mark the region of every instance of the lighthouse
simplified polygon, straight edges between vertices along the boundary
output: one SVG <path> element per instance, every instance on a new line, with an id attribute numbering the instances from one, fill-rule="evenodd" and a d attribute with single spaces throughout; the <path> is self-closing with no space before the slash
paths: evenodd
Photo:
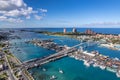
<path id="1" fill-rule="evenodd" d="M 64 28 L 63 31 L 63 33 L 66 33 L 66 28 Z"/>

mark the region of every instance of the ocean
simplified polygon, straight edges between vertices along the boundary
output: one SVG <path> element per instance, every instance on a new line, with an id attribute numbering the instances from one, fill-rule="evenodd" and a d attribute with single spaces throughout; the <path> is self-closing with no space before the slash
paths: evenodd
<path id="1" fill-rule="evenodd" d="M 115 73 L 107 71 L 108 70 L 102 70 L 99 68 L 95 68 L 91 66 L 90 67 L 86 67 L 83 63 L 82 61 L 78 61 L 74 59 L 69 57 L 66 57 L 59 60 L 45 64 L 40 67 L 30 69 L 29 71 L 33 76 L 35 79 L 36 80 L 50 80 L 50 78 L 53 74 L 54 75 L 57 77 L 55 80 L 106 80 L 120 80 L 120 78 L 117 78 Z M 43 57 L 47 55 L 56 53 L 56 52 L 52 50 L 48 50 L 41 47 L 40 47 L 30 44 L 25 43 L 25 40 L 29 40 L 34 38 L 47 39 L 53 38 L 54 40 L 57 44 L 62 45 L 73 46 L 80 43 L 80 41 L 70 38 L 66 37 L 54 36 L 50 36 L 42 34 L 40 34 L 32 32 L 24 32 L 22 33 L 17 30 L 19 30 L 21 29 L 13 29 L 16 30 L 15 35 L 19 35 L 22 39 L 15 39 L 10 41 L 10 42 L 12 45 L 11 51 L 19 60 L 23 62 L 28 60 L 36 58 Z M 87 51 L 97 50 L 98 51 L 102 54 L 109 56 L 112 58 L 114 58 L 116 57 L 120 59 L 120 51 L 111 50 L 107 48 L 103 47 L 99 47 L 98 45 L 94 45 L 94 46 L 86 48 Z M 120 30 L 119 28 L 115 29 L 117 28 L 92 28 L 90 29 L 96 32 L 102 33 L 115 34 L 120 34 Z M 37 30 L 46 31 L 57 32 L 62 32 L 63 30 L 63 28 L 30 28 L 26 28 L 26 30 Z M 80 28 L 76 30 L 78 31 L 83 32 L 87 29 L 85 28 Z M 59 69 L 63 70 L 64 74 L 60 74 L 59 72 Z M 72 31 L 72 28 L 67 28 L 68 33 L 69 32 Z M 48 71 L 43 71 L 43 69 L 44 68 Z M 9 30 L 8 28 L 7 30 Z"/>

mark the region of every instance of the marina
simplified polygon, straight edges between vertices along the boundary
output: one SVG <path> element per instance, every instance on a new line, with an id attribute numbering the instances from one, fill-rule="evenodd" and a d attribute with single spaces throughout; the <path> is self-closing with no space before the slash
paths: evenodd
<path id="1" fill-rule="evenodd" d="M 89 52 L 81 50 L 79 50 L 75 52 L 70 55 L 70 57 L 72 57 L 78 60 L 80 60 L 84 61 L 84 66 L 85 64 L 88 68 L 91 64 L 92 65 L 95 67 L 98 67 L 102 69 L 102 70 L 107 69 L 109 71 L 116 73 L 117 77 L 119 77 L 120 75 L 119 76 L 120 72 L 119 74 L 120 68 L 120 61 L 118 58 L 117 61 L 114 57 L 113 59 L 108 57 L 108 56 L 103 55 L 98 53 L 99 52 L 94 51 L 89 53 Z"/>

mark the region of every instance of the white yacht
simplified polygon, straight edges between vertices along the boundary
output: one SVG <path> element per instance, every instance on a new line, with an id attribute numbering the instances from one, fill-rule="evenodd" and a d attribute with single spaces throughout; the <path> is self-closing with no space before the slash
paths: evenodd
<path id="1" fill-rule="evenodd" d="M 54 76 L 56 75 L 52 75 L 50 78 L 50 80 L 55 80 L 57 77 Z"/>
<path id="2" fill-rule="evenodd" d="M 84 66 L 85 64 L 88 68 L 90 65 L 87 61 L 84 61 Z"/>
<path id="3" fill-rule="evenodd" d="M 106 67 L 106 66 L 100 65 L 100 67 L 103 71 Z"/>
<path id="4" fill-rule="evenodd" d="M 118 70 L 116 74 L 117 77 L 120 77 L 120 70 Z"/>
<path id="5" fill-rule="evenodd" d="M 46 71 L 46 69 L 44 68 L 41 70 Z"/>
<path id="6" fill-rule="evenodd" d="M 93 66 L 94 67 L 98 67 L 98 64 L 94 63 Z"/>
<path id="7" fill-rule="evenodd" d="M 63 71 L 59 69 L 59 73 L 63 74 L 64 72 Z"/>

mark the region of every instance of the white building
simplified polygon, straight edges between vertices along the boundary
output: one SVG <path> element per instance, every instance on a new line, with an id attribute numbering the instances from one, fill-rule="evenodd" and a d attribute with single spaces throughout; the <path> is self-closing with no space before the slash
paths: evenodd
<path id="1" fill-rule="evenodd" d="M 76 28 L 73 28 L 72 32 L 75 33 L 77 32 Z"/>
<path id="2" fill-rule="evenodd" d="M 86 51 L 85 51 L 82 53 L 93 57 L 95 56 L 95 54 L 89 53 Z"/>
<path id="3" fill-rule="evenodd" d="M 3 70 L 3 66 L 4 65 L 0 64 L 0 70 Z"/>
<path id="4" fill-rule="evenodd" d="M 66 28 L 64 28 L 63 31 L 63 33 L 66 33 Z"/>

